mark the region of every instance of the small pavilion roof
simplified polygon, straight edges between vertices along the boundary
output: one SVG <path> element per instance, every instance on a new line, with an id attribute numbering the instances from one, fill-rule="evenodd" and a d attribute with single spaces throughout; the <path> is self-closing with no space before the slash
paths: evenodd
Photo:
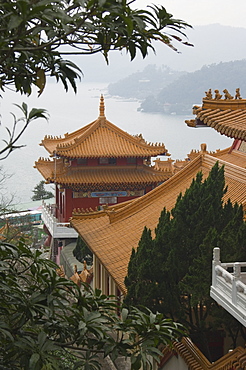
<path id="1" fill-rule="evenodd" d="M 87 158 L 110 157 L 140 157 L 145 158 L 160 155 L 168 155 L 165 145 L 160 143 L 147 143 L 143 138 L 141 134 L 137 136 L 133 136 L 122 130 L 106 119 L 105 115 L 104 100 L 103 96 L 101 96 L 100 103 L 99 116 L 96 120 L 82 128 L 70 134 L 65 134 L 64 138 L 46 136 L 41 143 L 50 154 L 70 158 Z"/>
<path id="2" fill-rule="evenodd" d="M 185 121 L 188 126 L 194 127 L 198 127 L 203 125 L 213 128 L 221 134 L 225 135 L 232 138 L 241 140 L 246 141 L 246 99 L 241 98 L 240 94 L 234 98 L 229 94 L 227 90 L 224 90 L 225 97 L 223 100 L 221 94 L 219 99 L 215 98 L 213 99 L 211 95 L 204 98 L 202 106 L 193 106 L 193 112 L 197 117 L 193 120 L 187 120 Z"/>
<path id="3" fill-rule="evenodd" d="M 118 187 L 121 190 L 131 188 L 143 188 L 143 186 L 159 183 L 168 179 L 173 174 L 168 171 L 162 171 L 146 165 L 140 165 L 131 167 L 127 166 L 106 166 L 99 167 L 91 166 L 64 167 L 62 158 L 50 160 L 40 158 L 35 164 L 36 167 L 48 183 L 54 183 L 54 182 L 63 186 L 68 186 L 74 189 L 86 191 L 89 187 L 92 190 L 108 190 L 113 188 L 115 191 Z"/>
<path id="4" fill-rule="evenodd" d="M 245 348 L 241 347 L 237 347 L 214 362 L 210 362 L 205 356 L 191 340 L 191 339 L 187 337 L 183 337 L 181 341 L 177 342 L 173 342 L 173 348 L 165 347 L 162 352 L 163 356 L 161 360 L 160 367 L 161 369 L 165 369 L 165 364 L 169 361 L 171 357 L 177 354 L 183 359 L 187 366 L 189 370 L 211 370 L 232 369 L 233 367 L 236 369 L 245 369 L 246 353 Z"/>
<path id="5" fill-rule="evenodd" d="M 184 193 L 191 183 L 197 172 L 202 171 L 205 179 L 208 176 L 209 172 L 218 159 L 225 167 L 225 179 L 228 190 L 225 196 L 226 201 L 229 197 L 232 202 L 237 202 L 246 208 L 246 154 L 242 167 L 216 157 L 216 155 L 211 155 L 203 151 L 185 167 L 155 189 L 141 197 L 128 202 L 109 207 L 102 211 L 96 212 L 81 212 L 80 210 L 74 211 L 71 221 L 72 225 L 82 237 L 92 251 L 97 257 L 122 291 L 126 294 L 126 289 L 124 283 L 124 279 L 127 274 L 127 270 L 132 248 L 137 248 L 140 239 L 145 226 L 154 232 L 158 222 L 161 212 L 165 206 L 168 211 L 172 209 L 180 192 Z M 230 156 L 234 156 L 233 152 Z"/>

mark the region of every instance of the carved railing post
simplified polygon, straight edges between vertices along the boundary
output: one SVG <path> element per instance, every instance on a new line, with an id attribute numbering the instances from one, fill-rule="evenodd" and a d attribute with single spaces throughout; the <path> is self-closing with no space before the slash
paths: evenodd
<path id="1" fill-rule="evenodd" d="M 232 303 L 236 305 L 237 305 L 237 288 L 236 283 L 240 278 L 241 271 L 241 267 L 240 263 L 236 262 L 233 266 L 233 273 L 232 288 Z"/>
<path id="2" fill-rule="evenodd" d="M 212 286 L 215 287 L 217 282 L 216 275 L 216 267 L 217 265 L 221 265 L 220 256 L 220 249 L 219 247 L 215 247 L 213 250 L 213 254 L 212 269 Z"/>

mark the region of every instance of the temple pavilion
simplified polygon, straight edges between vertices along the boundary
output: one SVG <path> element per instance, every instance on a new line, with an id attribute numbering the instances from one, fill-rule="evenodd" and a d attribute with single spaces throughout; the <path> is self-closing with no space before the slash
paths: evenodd
<path id="1" fill-rule="evenodd" d="M 188 126 L 193 127 L 203 127 L 205 126 L 213 128 L 222 135 L 225 135 L 235 140 L 229 151 L 231 152 L 236 150 L 239 152 L 246 152 L 246 99 L 241 99 L 240 90 L 236 88 L 235 98 L 226 89 L 223 91 L 224 95 L 224 99 L 218 90 L 215 90 L 213 95 L 210 89 L 204 98 L 202 106 L 193 106 L 193 113 L 196 117 L 192 120 L 185 121 Z"/>
<path id="2" fill-rule="evenodd" d="M 151 159 L 156 157 L 169 155 L 163 143 L 146 143 L 141 134 L 134 136 L 127 133 L 106 119 L 105 112 L 104 97 L 100 96 L 99 117 L 92 122 L 74 132 L 65 134 L 63 138 L 46 136 L 41 143 L 51 157 L 47 159 L 41 158 L 35 162 L 35 166 L 48 184 L 55 184 L 55 205 L 51 207 L 43 206 L 43 217 L 46 230 L 50 237 L 48 243 L 52 243 L 52 239 L 63 240 L 77 237 L 77 233 L 72 229 L 67 227 L 74 208 L 79 209 L 83 212 L 90 210 L 98 210 L 109 205 L 113 205 L 132 200 L 147 193 L 172 175 L 172 171 L 166 167 L 165 169 L 151 165 Z M 171 167 L 171 161 L 167 165 Z"/>

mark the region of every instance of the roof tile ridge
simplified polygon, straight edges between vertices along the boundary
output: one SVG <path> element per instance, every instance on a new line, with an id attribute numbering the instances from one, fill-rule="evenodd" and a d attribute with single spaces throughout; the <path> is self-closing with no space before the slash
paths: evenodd
<path id="1" fill-rule="evenodd" d="M 210 108 L 203 108 L 198 112 L 197 117 L 198 115 L 200 116 L 204 116 L 210 114 L 214 112 L 215 113 L 221 112 L 222 111 L 218 108 L 214 109 Z"/>
<path id="2" fill-rule="evenodd" d="M 49 135 L 45 135 L 40 144 L 38 145 L 42 145 L 42 142 L 45 141 L 56 141 L 62 139 L 61 135 L 59 136 L 55 135 L 57 136 Z"/>
<path id="3" fill-rule="evenodd" d="M 34 162 L 33 168 L 38 168 L 36 167 L 42 165 L 46 164 L 44 165 L 49 164 L 54 162 L 49 158 L 41 157 L 40 156 L 38 160 Z"/>
<path id="4" fill-rule="evenodd" d="M 233 110 L 228 114 L 223 116 L 222 118 L 226 118 L 220 122 L 216 121 L 217 117 L 212 117 L 207 120 L 212 122 L 210 123 L 216 123 L 218 125 L 223 125 L 230 122 L 238 122 L 237 116 L 238 117 L 239 117 L 243 114 L 242 113 L 245 115 L 246 112 L 245 111 L 244 113 L 242 109 L 241 112 L 237 112 L 236 114 L 231 114 L 236 111 L 233 111 Z"/>
<path id="5" fill-rule="evenodd" d="M 211 155 L 217 158 L 216 156 L 218 155 L 218 156 L 226 154 L 229 154 L 231 147 L 232 146 L 222 149 L 217 149 L 216 151 L 210 152 Z"/>
<path id="6" fill-rule="evenodd" d="M 246 160 L 246 153 L 242 151 L 234 149 L 231 151 L 231 154 L 235 155 L 239 157 L 245 157 Z"/>
<path id="7" fill-rule="evenodd" d="M 130 134 L 114 124 L 111 121 L 107 120 L 105 122 L 108 129 L 114 129 L 111 131 L 113 131 L 120 136 L 134 144 L 140 147 L 146 148 L 155 148 L 162 147 L 166 150 L 164 143 L 155 143 L 155 144 L 150 142 L 148 143 L 143 137 L 141 133 L 137 135 L 134 135 Z"/>
<path id="8" fill-rule="evenodd" d="M 158 196 L 163 190 L 163 188 L 171 186 L 170 184 L 179 182 L 183 178 L 187 176 L 187 173 L 194 172 L 193 167 L 198 167 L 202 163 L 202 159 L 205 154 L 201 153 L 195 158 L 189 164 L 168 179 L 160 185 L 153 189 L 153 190 L 138 198 L 133 199 L 132 202 L 127 205 L 122 210 L 116 211 L 113 218 L 112 217 L 112 222 L 117 222 L 125 218 L 125 217 L 129 217 L 135 213 L 139 211 L 139 206 L 141 206 L 141 209 L 145 208 L 149 205 L 150 201 Z"/>
<path id="9" fill-rule="evenodd" d="M 204 370 L 209 370 L 211 367 L 211 363 L 206 357 L 198 348 L 189 338 L 184 337 L 180 342 L 174 342 L 173 345 L 175 349 L 178 353 L 179 355 L 191 369 Z"/>
<path id="10" fill-rule="evenodd" d="M 74 140 L 74 137 L 77 137 L 82 130 L 82 132 L 87 128 L 85 127 L 89 126 L 94 123 L 94 121 L 82 127 L 75 131 L 71 133 L 65 133 L 63 137 L 60 135 L 61 136 L 45 135 L 44 138 L 39 145 L 44 146 L 44 142 L 54 142 L 58 141 L 62 142 L 67 140 L 71 138 L 71 140 Z"/>
<path id="11" fill-rule="evenodd" d="M 36 161 L 34 162 L 36 163 L 45 162 L 45 163 L 49 162 L 53 162 L 50 158 L 42 157 L 38 157 L 40 158 Z"/>
<path id="12" fill-rule="evenodd" d="M 246 168 L 240 166 L 230 162 L 228 160 L 226 161 L 222 159 L 206 154 L 204 156 L 204 164 L 207 165 L 211 163 L 211 162 L 215 162 L 218 161 L 220 165 L 225 165 L 225 175 L 232 178 L 237 179 L 246 183 Z"/>
<path id="13" fill-rule="evenodd" d="M 72 217 L 70 219 L 71 222 L 74 219 L 94 218 L 98 218 L 104 216 L 105 214 L 105 210 L 98 210 L 97 207 L 94 209 L 90 208 L 83 209 L 85 208 L 77 208 L 73 209 L 72 213 Z"/>
<path id="14" fill-rule="evenodd" d="M 199 108 L 201 109 L 197 108 L 199 109 L 195 109 L 194 114 L 196 114 L 199 119 L 200 117 L 208 114 L 213 111 L 211 108 L 205 109 L 201 107 Z M 219 111 L 219 109 L 216 110 Z"/>
<path id="15" fill-rule="evenodd" d="M 96 119 L 96 120 L 92 122 L 86 131 L 79 136 L 81 137 L 75 137 L 73 140 L 73 142 L 65 144 L 61 144 L 57 146 L 57 152 L 60 152 L 76 148 L 79 145 L 94 131 L 98 128 L 100 123 L 99 119 Z"/>
<path id="16" fill-rule="evenodd" d="M 207 115 L 204 119 L 204 123 L 208 123 L 207 122 L 215 120 L 219 118 L 230 117 L 232 115 L 233 111 L 231 110 L 223 110 L 225 111 L 220 110 L 219 111 L 214 113 L 214 114 Z"/>
<path id="17" fill-rule="evenodd" d="M 155 168 L 155 166 L 150 166 L 143 164 L 141 167 L 141 169 L 145 172 L 151 173 L 153 174 L 162 175 L 167 172 L 170 172 L 170 169 L 168 168 Z"/>
<path id="18" fill-rule="evenodd" d="M 115 206 L 108 207 L 110 206 L 106 205 L 102 205 L 102 210 L 98 210 L 97 207 L 95 209 L 89 208 L 84 209 L 82 208 L 73 209 L 72 216 L 69 221 L 72 223 L 73 220 L 77 219 L 81 220 L 87 218 L 85 219 L 98 218 L 108 216 L 109 220 L 110 224 L 111 223 L 111 219 L 115 212 Z"/>
<path id="19" fill-rule="evenodd" d="M 246 352 L 244 348 L 240 346 L 238 347 L 237 347 L 233 350 L 227 353 L 223 356 L 213 363 L 211 365 L 209 368 L 209 369 L 214 370 L 219 370 L 223 369 L 232 368 L 239 362 L 240 362 L 240 358 L 243 356 L 245 356 Z"/>
<path id="20" fill-rule="evenodd" d="M 246 352 L 244 348 L 240 347 L 235 348 L 234 350 L 226 354 L 216 361 L 211 363 L 193 343 L 189 338 L 184 338 L 179 342 L 174 342 L 173 345 L 175 349 L 184 360 L 188 366 L 191 366 L 191 369 L 210 370 L 218 370 L 222 369 L 227 368 L 227 366 L 231 367 L 236 360 L 240 360 L 240 357 L 244 355 Z"/>
<path id="21" fill-rule="evenodd" d="M 64 134 L 64 139 L 71 137 L 73 138 L 74 137 L 80 136 L 81 133 L 82 135 L 84 131 L 85 132 L 95 121 L 94 119 L 93 121 L 88 124 L 87 124 L 84 126 L 70 133 L 68 133 Z M 81 132 L 82 130 L 82 134 Z"/>

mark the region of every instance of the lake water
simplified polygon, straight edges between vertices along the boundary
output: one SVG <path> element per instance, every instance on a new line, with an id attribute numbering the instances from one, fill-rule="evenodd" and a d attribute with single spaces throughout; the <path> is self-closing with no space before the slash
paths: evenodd
<path id="1" fill-rule="evenodd" d="M 99 114 L 99 103 L 101 92 L 105 96 L 105 114 L 107 119 L 125 131 L 133 135 L 141 133 L 147 142 L 163 142 L 171 155 L 171 159 L 184 159 L 192 149 L 199 149 L 201 143 L 206 143 L 209 150 L 223 149 L 231 145 L 233 140 L 219 134 L 215 130 L 208 128 L 193 129 L 186 126 L 184 120 L 193 118 L 193 116 L 167 115 L 138 112 L 139 101 L 128 101 L 107 95 L 107 86 L 103 84 L 79 83 L 77 95 L 71 91 L 67 94 L 59 84 L 50 83 L 39 99 L 35 94 L 28 98 L 9 91 L 5 92 L 0 102 L 2 124 L 0 128 L 0 135 L 2 139 L 7 138 L 5 126 L 11 127 L 13 121 L 10 111 L 20 117 L 20 112 L 17 107 L 13 106 L 13 103 L 21 104 L 23 101 L 27 103 L 29 108 L 46 108 L 50 115 L 49 122 L 40 119 L 33 122 L 18 142 L 26 146 L 11 153 L 8 158 L 0 162 L 5 171 L 13 176 L 5 182 L 5 191 L 1 190 L 7 198 L 10 194 L 15 194 L 15 203 L 25 203 L 30 201 L 35 185 L 41 181 L 42 177 L 37 170 L 33 168 L 36 160 L 40 157 L 48 157 L 46 150 L 39 144 L 45 135 L 62 136 L 67 132 L 72 132 L 95 120 Z"/>

